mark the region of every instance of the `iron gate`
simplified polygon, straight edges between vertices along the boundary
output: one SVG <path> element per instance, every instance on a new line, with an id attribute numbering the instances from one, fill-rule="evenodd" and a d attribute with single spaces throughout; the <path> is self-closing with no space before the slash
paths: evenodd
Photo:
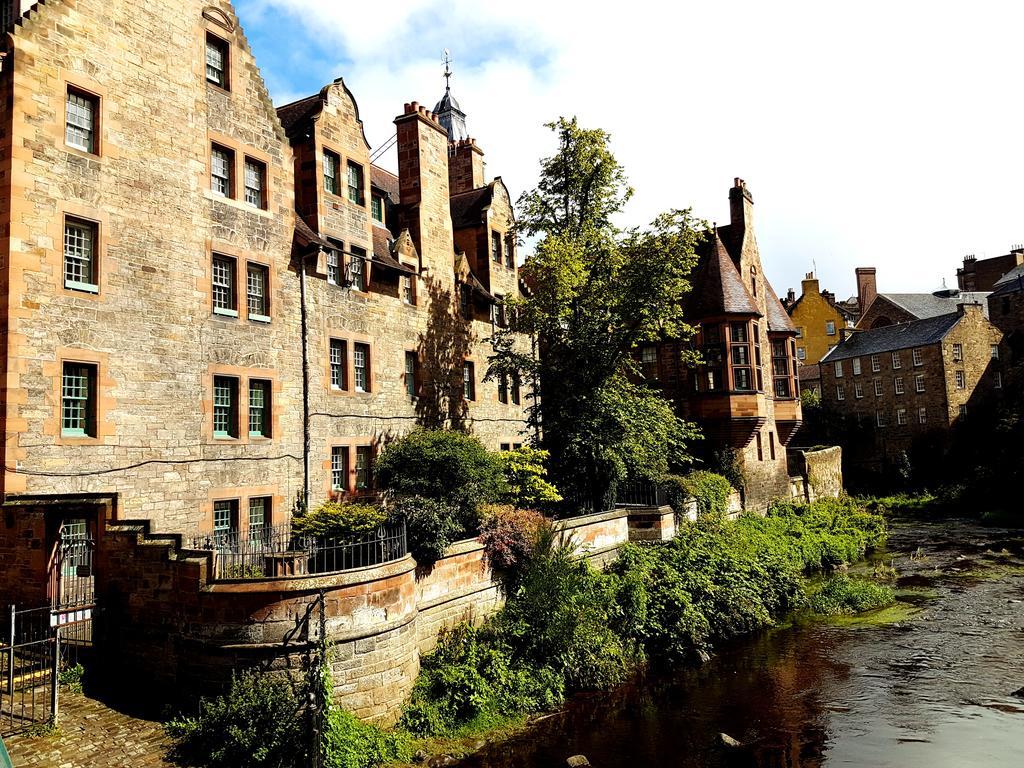
<path id="1" fill-rule="evenodd" d="M 0 684 L 0 736 L 25 730 L 35 725 L 47 723 L 55 717 L 57 706 L 59 655 L 57 633 L 51 622 L 51 610 L 49 606 L 20 610 L 11 605 L 0 621 L 1 636 L 0 655 L 0 670 L 2 677 Z"/>
<path id="2" fill-rule="evenodd" d="M 56 549 L 50 571 L 51 623 L 59 640 L 61 670 L 72 669 L 83 663 L 87 650 L 92 647 L 92 619 L 96 608 L 94 566 L 95 541 L 89 536 L 87 521 L 83 519 L 69 519 L 62 524 Z"/>

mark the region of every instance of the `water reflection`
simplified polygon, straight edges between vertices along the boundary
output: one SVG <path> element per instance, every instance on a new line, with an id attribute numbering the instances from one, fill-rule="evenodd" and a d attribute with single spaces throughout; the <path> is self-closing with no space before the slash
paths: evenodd
<path id="1" fill-rule="evenodd" d="M 1024 701 L 1008 695 L 1024 683 L 1024 539 L 956 523 L 902 526 L 894 530 L 886 561 L 894 557 L 904 598 L 923 607 L 916 616 L 895 624 L 811 624 L 778 630 L 724 649 L 705 667 L 650 678 L 611 694 L 580 698 L 562 715 L 548 719 L 514 741 L 492 746 L 461 763 L 466 768 L 563 768 L 568 755 L 585 754 L 597 768 L 813 768 L 838 765 L 871 768 L 1017 768 L 1024 765 Z M 744 743 L 742 748 L 725 748 L 718 734 L 724 732 Z"/>

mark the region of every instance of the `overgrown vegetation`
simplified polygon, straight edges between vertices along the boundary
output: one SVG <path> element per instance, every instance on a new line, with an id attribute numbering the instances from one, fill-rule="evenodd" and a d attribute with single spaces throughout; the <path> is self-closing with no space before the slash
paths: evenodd
<path id="1" fill-rule="evenodd" d="M 684 476 L 668 475 L 662 481 L 668 492 L 669 502 L 678 515 L 682 513 L 687 499 L 691 498 L 696 501 L 698 516 L 723 516 L 728 510 L 728 500 L 734 489 L 729 480 L 722 475 L 705 470 L 699 470 Z"/>
<path id="2" fill-rule="evenodd" d="M 895 596 L 892 589 L 867 579 L 853 578 L 845 574 L 839 574 L 829 579 L 822 588 L 809 599 L 809 608 L 816 613 L 829 616 L 842 615 L 850 615 L 889 606 L 895 602 Z"/>
<path id="3" fill-rule="evenodd" d="M 320 505 L 317 509 L 292 519 L 292 527 L 295 533 L 320 538 L 332 538 L 345 539 L 354 538 L 375 530 L 387 520 L 387 514 L 378 507 L 368 504 L 358 504 L 329 500 Z"/>

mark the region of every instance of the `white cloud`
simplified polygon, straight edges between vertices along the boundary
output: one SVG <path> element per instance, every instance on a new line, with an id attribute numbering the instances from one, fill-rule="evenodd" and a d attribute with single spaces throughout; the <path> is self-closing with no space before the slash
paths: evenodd
<path id="1" fill-rule="evenodd" d="M 348 66 L 325 62 L 325 70 L 344 76 L 357 97 L 371 143 L 381 144 L 394 132 L 390 122 L 407 100 L 432 105 L 443 91 L 439 51 L 446 45 L 455 57 L 453 91 L 467 113 L 470 129 L 487 153 L 489 174 L 502 175 L 514 193 L 534 184 L 538 159 L 552 150 L 551 136 L 541 125 L 561 114 L 577 114 L 585 125 L 607 129 L 637 191 L 624 223 L 644 223 L 665 208 L 693 206 L 697 214 L 723 223 L 728 218 L 727 190 L 734 175 L 745 177 L 755 197 L 759 240 L 768 275 L 781 294 L 816 263 L 824 286 L 843 296 L 854 292 L 853 267 L 877 265 L 881 290 L 928 290 L 955 279 L 955 268 L 966 253 L 993 257 L 1023 238 L 1020 130 L 1024 110 L 1017 95 L 1017 35 L 1024 9 L 1005 2 L 863 2 L 856 5 L 814 2 L 632 2 L 613 5 L 535 0 L 487 4 L 465 0 L 414 0 L 380 5 L 318 0 L 258 0 L 261 14 L 286 12 Z M 271 86 L 287 81 L 287 73 L 275 73 Z M 283 86 L 274 96 L 293 95 Z"/>

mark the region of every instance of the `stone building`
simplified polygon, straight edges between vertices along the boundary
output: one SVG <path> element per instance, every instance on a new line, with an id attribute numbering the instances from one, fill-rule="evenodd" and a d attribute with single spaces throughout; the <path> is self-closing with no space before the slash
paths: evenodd
<path id="1" fill-rule="evenodd" d="M 1003 345 L 1011 362 L 1018 362 L 1024 354 L 1024 264 L 1012 269 L 997 281 L 987 299 L 989 316 L 992 322 L 1004 335 Z"/>
<path id="2" fill-rule="evenodd" d="M 226 1 L 51 0 L 45 3 L 0 3 L 8 32 L 2 70 L 0 234 L 4 387 L 0 390 L 5 518 L 0 525 L 0 594 L 40 600 L 53 547 L 70 530 L 103 546 L 103 517 L 144 520 L 157 532 L 234 532 L 286 522 L 298 494 L 308 488 L 310 502 L 372 488 L 372 460 L 379 445 L 418 424 L 471 428 L 493 450 L 525 442 L 525 381 L 485 381 L 489 329 L 506 320 L 501 299 L 518 291 L 512 208 L 504 183 L 484 180 L 481 148 L 441 125 L 438 116 L 412 102 L 396 119 L 399 176 L 372 167 L 355 99 L 341 80 L 297 103 L 275 110 L 232 6 Z"/>
<path id="3" fill-rule="evenodd" d="M 956 312 L 959 304 L 966 303 L 981 303 L 987 315 L 986 291 L 962 291 L 958 289 L 943 287 L 931 293 L 877 293 L 858 320 L 856 327 L 862 330 L 868 330 L 894 324 L 935 317 Z"/>
<path id="4" fill-rule="evenodd" d="M 880 471 L 902 459 L 904 454 L 921 456 L 945 446 L 949 430 L 961 419 L 968 418 L 975 402 L 995 396 L 1002 387 L 1004 373 L 1000 347 L 1002 332 L 987 319 L 980 303 L 959 304 L 955 312 L 863 331 L 854 331 L 822 360 L 820 367 L 822 403 L 831 411 L 846 418 L 847 443 L 843 446 L 846 459 L 866 469 Z"/>
<path id="5" fill-rule="evenodd" d="M 1024 265 L 1024 245 L 1014 245 L 1008 254 L 980 260 L 970 254 L 963 259 L 963 266 L 957 270 L 957 276 L 958 286 L 961 291 L 992 291 L 1002 278 L 1017 267 Z"/>
<path id="6" fill-rule="evenodd" d="M 797 358 L 803 366 L 816 364 L 828 351 L 838 343 L 841 329 L 855 326 L 858 314 L 845 302 L 837 302 L 834 293 L 820 290 L 819 282 L 812 272 L 807 274 L 802 282 L 801 295 L 783 303 L 797 331 Z"/>
<path id="7" fill-rule="evenodd" d="M 753 198 L 744 181 L 736 179 L 729 193 L 731 217 L 729 225 L 716 228 L 706 242 L 691 280 L 693 286 L 685 307 L 687 320 L 698 329 L 696 338 L 689 342 L 668 341 L 641 350 L 641 364 L 648 380 L 656 380 L 684 417 L 697 423 L 706 436 L 705 452 L 709 454 L 727 449 L 734 451 L 745 480 L 745 504 L 750 509 L 763 510 L 771 500 L 789 496 L 786 445 L 800 425 L 801 417 L 796 364 L 796 329 L 764 274 L 753 227 Z M 703 364 L 694 369 L 682 365 L 682 352 L 694 346 L 701 352 Z"/>

